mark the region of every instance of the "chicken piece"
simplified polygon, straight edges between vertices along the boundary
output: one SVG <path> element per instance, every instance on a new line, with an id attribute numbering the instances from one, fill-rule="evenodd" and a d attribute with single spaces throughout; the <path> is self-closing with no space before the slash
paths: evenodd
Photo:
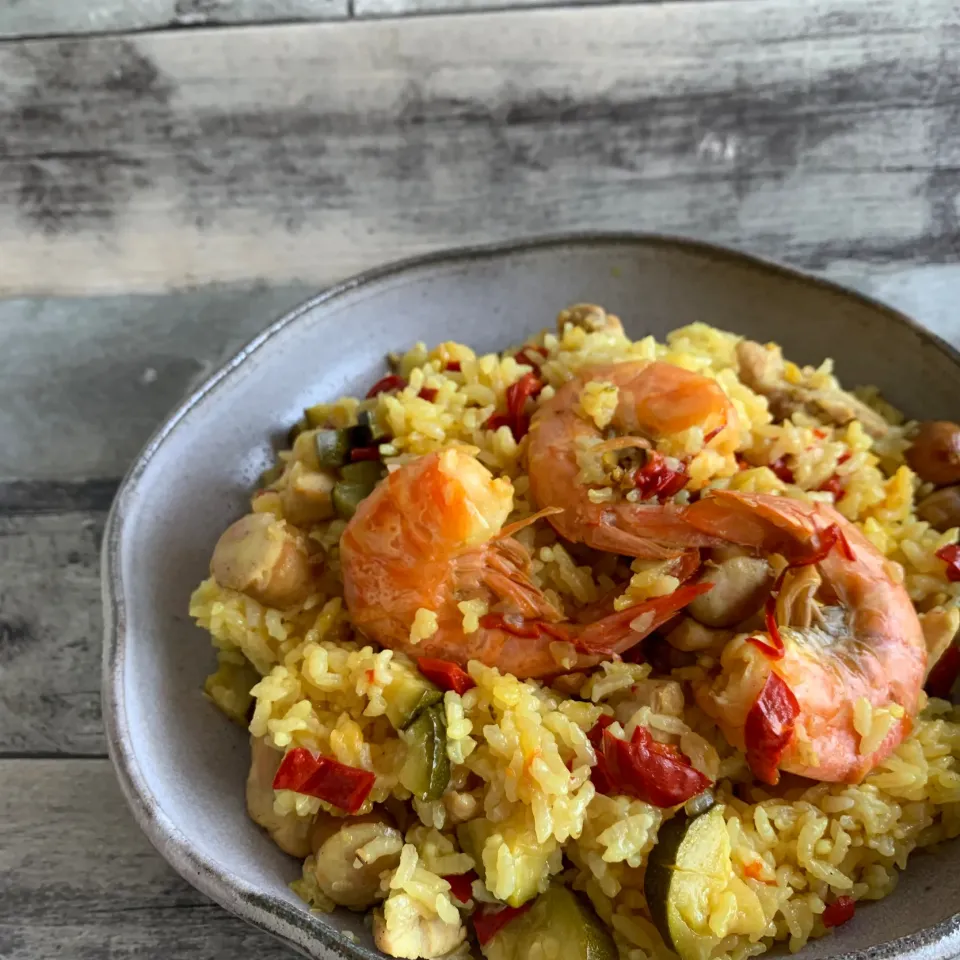
<path id="1" fill-rule="evenodd" d="M 716 628 L 728 628 L 745 619 L 761 607 L 773 583 L 773 575 L 767 562 L 760 558 L 741 556 L 733 557 L 706 569 L 699 582 L 713 584 L 709 592 L 695 598 L 688 606 L 687 610 L 692 617 L 706 626 Z"/>
<path id="2" fill-rule="evenodd" d="M 222 534 L 213 552 L 210 569 L 215 580 L 224 588 L 236 590 L 269 607 L 283 608 L 304 601 L 314 587 L 314 572 L 307 540 L 302 533 L 269 513 L 252 513 L 238 520 Z"/>
<path id="3" fill-rule="evenodd" d="M 639 709 L 646 707 L 655 714 L 679 717 L 683 714 L 684 704 L 683 689 L 679 683 L 671 680 L 647 679 L 638 682 L 631 686 L 629 697 L 617 703 L 615 710 L 616 719 L 625 726 Z"/>
<path id="4" fill-rule="evenodd" d="M 829 421 L 838 426 L 844 426 L 854 420 L 858 420 L 869 435 L 874 438 L 881 438 L 889 431 L 889 424 L 879 413 L 851 394 L 838 389 L 833 391 L 823 390 L 805 390 L 808 398 L 806 402 L 808 410 L 812 407 L 814 413 L 819 412 Z"/>
<path id="5" fill-rule="evenodd" d="M 557 319 L 557 332 L 562 335 L 566 324 L 571 324 L 590 332 L 603 332 L 617 334 L 623 334 L 622 322 L 615 315 L 607 313 L 602 307 L 591 304 L 575 304 L 566 308 L 559 313 Z"/>
<path id="6" fill-rule="evenodd" d="M 555 690 L 565 696 L 572 697 L 576 697 L 586 682 L 588 678 L 587 674 L 576 672 L 560 675 L 550 682 L 550 686 Z"/>
<path id="7" fill-rule="evenodd" d="M 373 935 L 376 946 L 386 954 L 407 960 L 432 960 L 448 953 L 461 944 L 467 935 L 464 926 L 460 921 L 449 923 L 438 917 L 424 918 L 412 898 L 401 892 L 390 897 L 381 908 L 376 910 L 373 917 Z"/>
<path id="8" fill-rule="evenodd" d="M 733 631 L 711 628 L 702 624 L 692 617 L 684 617 L 666 636 L 666 640 L 674 649 L 690 653 L 711 650 L 718 652 L 733 635 Z"/>
<path id="9" fill-rule="evenodd" d="M 403 842 L 402 836 L 385 813 L 376 810 L 367 815 L 349 818 L 337 817 L 321 812 L 314 822 L 309 839 L 314 853 L 314 874 L 320 890 L 336 904 L 357 910 L 365 910 L 381 899 L 380 876 L 384 871 L 393 870 L 398 866 Z"/>
<path id="10" fill-rule="evenodd" d="M 945 608 L 939 607 L 919 615 L 927 648 L 927 675 L 951 645 L 960 627 L 960 610 L 956 607 Z"/>
<path id="11" fill-rule="evenodd" d="M 772 344 L 765 346 L 754 341 L 742 340 L 737 345 L 736 349 L 739 377 L 748 387 L 758 393 L 765 395 L 784 386 L 784 362 L 780 348 Z"/>
<path id="12" fill-rule="evenodd" d="M 277 845 L 287 853 L 299 859 L 305 858 L 311 851 L 310 837 L 312 820 L 298 816 L 294 813 L 279 814 L 274 811 L 274 797 L 273 780 L 283 758 L 283 753 L 273 748 L 266 739 L 251 738 L 251 765 L 246 784 L 246 799 L 248 814 L 255 822 L 266 830 Z"/>
<path id="13" fill-rule="evenodd" d="M 843 426 L 856 419 L 860 421 L 865 431 L 876 439 L 887 434 L 890 425 L 882 416 L 857 398 L 843 390 L 814 388 L 788 382 L 784 376 L 785 366 L 780 346 L 764 345 L 744 339 L 736 347 L 739 378 L 751 389 L 767 398 L 771 412 L 777 421 L 787 419 L 794 413 L 802 410 L 813 416 L 818 416 L 838 426 Z"/>
<path id="14" fill-rule="evenodd" d="M 283 515 L 291 522 L 298 525 L 305 526 L 332 518 L 335 514 L 332 498 L 332 492 L 337 480 L 333 473 L 323 470 L 311 470 L 298 460 L 290 467 L 282 494 Z"/>

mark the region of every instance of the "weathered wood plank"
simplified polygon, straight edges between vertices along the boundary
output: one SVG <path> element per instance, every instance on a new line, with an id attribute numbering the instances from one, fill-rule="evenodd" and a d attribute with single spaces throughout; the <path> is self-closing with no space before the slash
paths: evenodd
<path id="1" fill-rule="evenodd" d="M 349 12 L 349 0 L 95 0 L 79 3 L 74 0 L 7 0 L 0 8 L 0 39 L 109 33 L 180 27 L 326 20 L 347 17 Z"/>
<path id="2" fill-rule="evenodd" d="M 288 949 L 221 909 L 174 874 L 144 838 L 127 810 L 108 761 L 0 761 L 0 953 L 4 960 L 42 960 L 69 957 L 79 960 L 196 958 L 256 957 L 271 960 L 292 957 Z"/>
<path id="3" fill-rule="evenodd" d="M 164 416 L 198 379 L 202 379 L 240 346 L 292 306 L 309 296 L 310 288 L 293 285 L 280 288 L 214 288 L 168 296 L 104 298 L 91 300 L 21 300 L 0 303 L 0 480 L 118 478 Z M 21 502 L 31 491 L 23 488 L 17 495 Z M 0 513 L 5 500 L 0 494 Z"/>
<path id="4" fill-rule="evenodd" d="M 640 228 L 697 234 L 818 267 L 849 258 L 876 263 L 948 262 L 956 258 L 957 123 L 960 100 L 960 65 L 953 53 L 960 31 L 955 0 L 814 0 L 718 0 L 712 3 L 652 4 L 225 31 L 196 31 L 10 44 L 0 47 L 0 293 L 166 290 L 211 281 L 324 282 L 382 261 L 443 246 L 570 228 Z"/>
<path id="5" fill-rule="evenodd" d="M 4 471 L 19 469 L 28 480 L 0 483 L 0 754 L 102 754 L 105 749 L 100 720 L 99 691 L 101 629 L 98 548 L 105 515 L 118 475 L 177 393 L 198 371 L 190 365 L 181 382 L 173 376 L 160 400 L 140 390 L 89 398 L 85 392 L 97 389 L 98 378 L 48 396 L 34 416 L 25 409 L 23 425 L 13 419 L 2 424 L 1 461 Z M 180 328 L 187 306 L 202 294 L 179 295 L 155 299 L 141 316 L 132 307 L 133 301 L 48 302 L 10 316 L 10 304 L 0 304 L 0 329 L 7 329 L 11 341 L 36 335 L 34 346 L 16 364 L 31 371 L 18 388 L 40 397 L 38 385 L 57 376 L 61 357 L 82 356 L 86 337 L 99 336 L 95 350 L 115 342 L 116 369 L 129 372 L 130 381 L 158 357 L 215 356 L 225 343 L 246 337 L 262 324 L 259 304 L 272 303 L 266 291 L 245 307 L 236 292 L 208 293 L 198 330 Z M 865 275 L 846 264 L 834 274 L 909 311 L 956 344 L 960 344 L 960 320 L 954 305 L 960 301 L 960 266 L 938 266 Z M 0 375 L 0 412 L 14 398 Z M 278 299 L 301 296 L 288 289 L 275 293 Z M 44 347 L 51 336 L 60 347 L 55 354 Z M 84 472 L 107 479 L 84 481 Z M 6 458 L 6 447 L 15 448 L 17 457 Z M 29 327 L 50 333 L 46 339 Z M 74 458 L 82 467 L 75 475 Z"/>
<path id="6" fill-rule="evenodd" d="M 473 11 L 496 11 L 526 8 L 537 8 L 555 6 L 584 6 L 605 4 L 610 0 L 561 0 L 354 0 L 353 9 L 353 16 L 357 18 L 402 16 Z M 626 2 L 651 2 L 651 0 L 626 0 Z"/>
<path id="7" fill-rule="evenodd" d="M 100 709 L 100 657 L 102 624 L 99 606 L 99 545 L 102 536 L 105 510 L 22 517 L 0 517 L 0 754 L 72 754 L 101 755 L 105 752 Z"/>

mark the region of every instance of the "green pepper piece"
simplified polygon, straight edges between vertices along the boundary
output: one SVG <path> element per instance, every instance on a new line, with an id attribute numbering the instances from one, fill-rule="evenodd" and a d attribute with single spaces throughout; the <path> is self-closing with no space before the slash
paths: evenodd
<path id="1" fill-rule="evenodd" d="M 364 499 L 372 492 L 373 487 L 367 484 L 355 483 L 340 481 L 334 485 L 332 493 L 332 503 L 339 518 L 346 520 L 351 519 L 360 503 Z"/>
<path id="2" fill-rule="evenodd" d="M 400 783 L 422 801 L 434 801 L 440 799 L 447 787 L 450 776 L 450 765 L 447 754 L 447 739 L 444 707 L 442 702 L 421 711 L 414 721 L 407 729 L 405 738 L 408 745 L 408 755 L 399 777 Z"/>
<path id="3" fill-rule="evenodd" d="M 369 447 L 375 444 L 374 434 L 371 425 L 366 422 L 361 422 L 356 425 L 346 428 L 351 449 L 359 447 Z"/>
<path id="4" fill-rule="evenodd" d="M 348 459 L 350 446 L 346 429 L 320 429 L 315 433 L 315 445 L 320 468 L 331 469 L 339 467 L 346 463 Z"/>
<path id="5" fill-rule="evenodd" d="M 393 679 L 384 692 L 384 698 L 387 702 L 386 715 L 393 727 L 398 731 L 406 728 L 414 721 L 422 710 L 442 701 L 443 693 L 429 681 L 419 675 L 411 674 L 400 674 Z"/>
<path id="6" fill-rule="evenodd" d="M 371 490 L 379 482 L 383 473 L 383 467 L 380 461 L 358 461 L 360 462 L 345 464 L 341 470 L 341 477 L 345 482 L 370 485 Z"/>

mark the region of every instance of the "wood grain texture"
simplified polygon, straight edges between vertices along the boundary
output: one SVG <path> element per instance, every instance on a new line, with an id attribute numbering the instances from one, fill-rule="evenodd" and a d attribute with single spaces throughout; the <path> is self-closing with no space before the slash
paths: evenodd
<path id="1" fill-rule="evenodd" d="M 444 246 L 576 228 L 638 228 L 702 235 L 819 268 L 845 259 L 873 263 L 946 263 L 956 259 L 960 77 L 958 8 L 954 0 L 812 0 L 718 0 L 710 3 L 638 5 L 219 31 L 195 31 L 11 44 L 0 47 L 0 293 L 166 290 L 214 281 L 325 282 L 379 262 Z"/>
<path id="2" fill-rule="evenodd" d="M 54 479 L 60 482 L 104 478 L 114 481 L 125 473 L 130 462 L 166 414 L 190 388 L 268 324 L 313 292 L 309 287 L 291 285 L 270 289 L 263 287 L 211 288 L 168 296 L 100 298 L 84 300 L 16 300 L 0 303 L 0 481 Z M 16 494 L 22 509 L 28 508 L 31 496 L 50 497 L 49 489 L 7 487 L 7 499 Z M 0 491 L 0 512 L 12 507 Z"/>
<path id="3" fill-rule="evenodd" d="M 110 33 L 181 27 L 323 20 L 347 17 L 349 10 L 348 0 L 88 0 L 5 0 L 0 6 L 0 39 L 31 38 L 57 35 Z"/>
<path id="4" fill-rule="evenodd" d="M 0 761 L 0 946 L 3 960 L 106 960 L 164 960 L 256 957 L 260 960 L 288 960 L 293 955 L 287 948 L 221 909 L 174 874 L 139 831 L 122 798 L 108 761 Z"/>
<path id="5" fill-rule="evenodd" d="M 471 11 L 497 11 L 501 10 L 558 6 L 585 6 L 605 4 L 610 0 L 354 0 L 352 12 L 353 16 L 358 18 L 375 17 L 388 17 Z M 625 2 L 652 2 L 652 0 L 625 0 Z"/>
<path id="6" fill-rule="evenodd" d="M 0 516 L 0 754 L 105 754 L 100 707 L 100 659 L 102 620 L 100 611 L 99 548 L 106 512 L 102 509 L 50 515 Z"/>

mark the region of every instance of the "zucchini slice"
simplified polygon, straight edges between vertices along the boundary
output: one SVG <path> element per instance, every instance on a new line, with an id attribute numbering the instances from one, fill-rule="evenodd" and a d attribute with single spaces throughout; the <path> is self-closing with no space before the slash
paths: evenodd
<path id="1" fill-rule="evenodd" d="M 440 799 L 448 786 L 450 775 L 450 765 L 447 753 L 446 721 L 443 704 L 439 703 L 421 710 L 405 732 L 405 738 L 408 745 L 408 753 L 399 777 L 400 783 L 422 801 L 434 801 Z"/>
<path id="2" fill-rule="evenodd" d="M 398 674 L 384 690 L 384 697 L 387 702 L 386 716 L 396 731 L 405 730 L 416 718 L 420 711 L 443 701 L 443 692 L 422 676 L 410 674 Z"/>
<path id="3" fill-rule="evenodd" d="M 555 957 L 559 960 L 616 960 L 617 952 L 612 936 L 599 919 L 588 902 L 564 886 L 552 885 L 547 891 L 538 897 L 529 910 L 513 918 L 480 948 L 486 960 L 524 960 L 533 955 L 535 946 L 541 946 L 541 956 Z M 548 947 L 546 940 L 554 941 Z"/>
<path id="4" fill-rule="evenodd" d="M 665 824 L 660 830 L 658 840 L 650 855 L 645 876 L 645 894 L 652 917 L 667 945 L 675 950 L 682 960 L 698 960 L 709 953 L 710 946 L 716 939 L 708 925 L 711 902 L 728 884 L 732 870 L 730 841 L 721 805 L 715 805 L 707 812 L 691 818 L 679 815 Z"/>
<path id="5" fill-rule="evenodd" d="M 514 866 L 514 890 L 506 901 L 510 906 L 519 907 L 539 894 L 546 886 L 549 873 L 549 862 L 556 845 L 552 841 L 542 844 L 538 843 L 533 833 L 505 828 L 504 824 L 495 824 L 483 817 L 460 824 L 457 828 L 457 838 L 462 850 L 474 859 L 476 871 L 485 883 L 484 850 L 489 847 L 495 852 L 504 846 Z"/>

